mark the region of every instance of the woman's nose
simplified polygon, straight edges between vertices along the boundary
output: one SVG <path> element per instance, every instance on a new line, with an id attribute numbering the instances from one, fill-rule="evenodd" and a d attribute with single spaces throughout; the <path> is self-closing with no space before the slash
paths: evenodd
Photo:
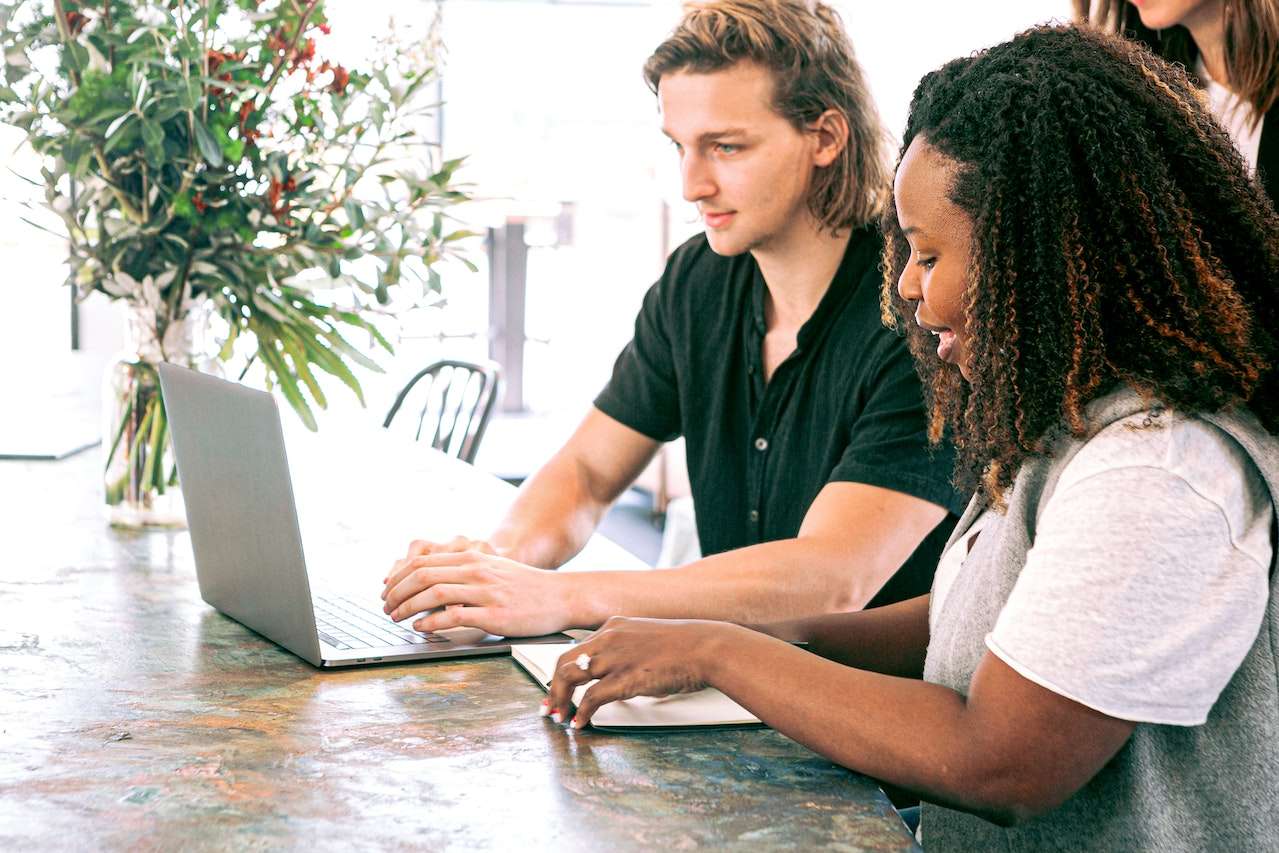
<path id="1" fill-rule="evenodd" d="M 913 265 L 908 262 L 899 277 L 897 284 L 897 290 L 900 297 L 907 301 L 918 301 L 922 294 L 920 289 L 918 277 L 914 272 Z"/>

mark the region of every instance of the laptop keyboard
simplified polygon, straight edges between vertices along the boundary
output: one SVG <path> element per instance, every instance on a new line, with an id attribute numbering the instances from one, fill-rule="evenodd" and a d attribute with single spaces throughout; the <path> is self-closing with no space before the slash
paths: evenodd
<path id="1" fill-rule="evenodd" d="M 432 633 L 421 633 L 402 627 L 380 611 L 373 611 L 347 597 L 331 596 L 317 596 L 314 601 L 315 616 L 320 639 L 339 650 L 371 648 L 376 649 L 392 646 L 436 644 L 449 642 L 448 638 Z"/>

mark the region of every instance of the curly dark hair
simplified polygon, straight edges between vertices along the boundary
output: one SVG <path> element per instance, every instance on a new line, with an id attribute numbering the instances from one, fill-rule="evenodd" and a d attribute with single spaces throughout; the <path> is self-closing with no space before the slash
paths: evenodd
<path id="1" fill-rule="evenodd" d="M 910 252 L 892 207 L 885 212 L 884 320 L 905 331 L 925 388 L 933 440 L 949 433 L 957 448 L 955 483 L 999 506 L 1023 461 L 1046 451 L 1063 430 L 1086 436 L 1085 405 L 1123 383 L 1190 414 L 1246 404 L 1272 434 L 1279 428 L 1279 378 L 1274 367 L 1279 329 L 1279 217 L 1226 134 L 1206 112 L 1184 70 L 1117 36 L 1070 27 L 1038 27 L 976 55 L 956 60 L 925 76 L 914 93 L 901 153 L 919 136 L 956 163 L 949 196 L 973 221 L 971 268 L 963 306 L 970 351 L 969 382 L 935 356 L 935 340 L 914 322 L 913 305 L 900 300 L 895 286 Z"/>

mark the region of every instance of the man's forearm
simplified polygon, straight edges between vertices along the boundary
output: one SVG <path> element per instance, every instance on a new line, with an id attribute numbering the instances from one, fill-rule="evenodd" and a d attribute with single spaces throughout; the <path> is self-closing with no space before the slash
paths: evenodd
<path id="1" fill-rule="evenodd" d="M 871 599 L 892 571 L 866 571 L 877 559 L 868 552 L 863 563 L 840 543 L 831 543 L 815 538 L 798 538 L 759 544 L 708 557 L 679 568 L 644 572 L 585 572 L 571 574 L 572 610 L 579 627 L 594 627 L 614 615 L 709 619 L 743 623 L 762 623 L 858 609 Z"/>
<path id="2" fill-rule="evenodd" d="M 543 468 L 523 484 L 513 504 L 490 538 L 490 543 L 499 554 L 526 564 L 542 568 L 557 568 L 578 553 L 590 538 L 609 503 L 594 495 L 582 474 L 567 460 L 557 459 Z"/>

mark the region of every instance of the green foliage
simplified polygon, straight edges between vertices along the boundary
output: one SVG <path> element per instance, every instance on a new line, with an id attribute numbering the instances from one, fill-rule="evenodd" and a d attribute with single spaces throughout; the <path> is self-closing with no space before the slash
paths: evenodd
<path id="1" fill-rule="evenodd" d="M 368 70 L 349 70 L 320 56 L 327 27 L 322 0 L 173 0 L 157 6 L 135 0 L 31 0 L 0 6 L 0 43 L 5 61 L 0 89 L 0 119 L 26 130 L 30 144 L 47 162 L 42 172 L 48 204 L 66 223 L 72 269 L 83 294 L 97 290 L 156 309 L 157 338 L 198 300 L 207 297 L 230 328 L 221 356 L 229 360 L 241 338 L 303 420 L 314 429 L 313 407 L 327 404 L 319 373 L 336 378 L 363 399 L 352 365 L 380 369 L 347 340 L 353 332 L 368 334 L 389 352 L 392 347 L 372 322 L 399 290 L 425 300 L 439 291 L 439 262 L 458 256 L 458 242 L 473 234 L 443 225 L 449 208 L 469 197 L 453 178 L 461 160 L 444 161 L 419 132 L 435 105 L 429 102 L 436 73 L 433 45 L 386 45 L 385 55 Z"/>

